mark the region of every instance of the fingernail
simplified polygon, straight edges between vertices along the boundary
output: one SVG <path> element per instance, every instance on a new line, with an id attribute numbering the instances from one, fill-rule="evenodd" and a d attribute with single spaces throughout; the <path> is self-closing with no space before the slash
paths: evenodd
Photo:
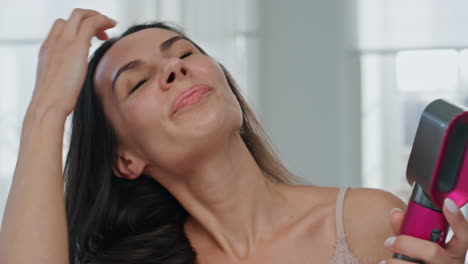
<path id="1" fill-rule="evenodd" d="M 389 247 L 391 247 L 395 242 L 396 238 L 394 235 L 393 237 L 387 238 L 384 242 L 384 246 L 388 248 Z"/>
<path id="2" fill-rule="evenodd" d="M 384 260 L 378 263 L 379 264 L 387 264 L 387 262 L 388 261 Z"/>
<path id="3" fill-rule="evenodd" d="M 446 207 L 448 211 L 454 215 L 458 214 L 459 208 L 454 201 L 449 198 L 445 198 L 444 203 L 444 207 Z"/>
<path id="4" fill-rule="evenodd" d="M 390 216 L 393 215 L 394 212 L 397 211 L 401 212 L 403 211 L 399 208 L 393 208 L 390 212 Z"/>

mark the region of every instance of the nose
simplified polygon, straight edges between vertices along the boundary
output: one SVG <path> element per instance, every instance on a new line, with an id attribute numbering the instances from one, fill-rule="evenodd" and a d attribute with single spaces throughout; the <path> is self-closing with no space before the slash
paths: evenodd
<path id="1" fill-rule="evenodd" d="M 164 71 L 161 77 L 161 87 L 163 87 L 163 89 L 168 89 L 175 83 L 184 79 L 188 74 L 187 68 L 186 67 L 183 63 L 181 59 L 177 58 L 169 58 L 164 68 Z"/>

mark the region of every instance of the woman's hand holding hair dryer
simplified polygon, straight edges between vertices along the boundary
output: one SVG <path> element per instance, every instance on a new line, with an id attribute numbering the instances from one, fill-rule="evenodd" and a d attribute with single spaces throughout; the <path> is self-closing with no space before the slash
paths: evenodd
<path id="1" fill-rule="evenodd" d="M 426 264 L 464 264 L 468 248 L 468 222 L 461 211 L 453 201 L 447 198 L 444 203 L 443 213 L 448 223 L 453 230 L 454 235 L 444 248 L 438 244 L 433 242 L 405 235 L 400 235 L 400 228 L 404 220 L 405 213 L 398 209 L 391 212 L 392 229 L 396 236 L 388 238 L 383 244 L 394 253 L 401 254 L 416 259 L 422 260 Z M 378 263 L 395 264 L 406 264 L 411 262 L 394 258 Z"/>

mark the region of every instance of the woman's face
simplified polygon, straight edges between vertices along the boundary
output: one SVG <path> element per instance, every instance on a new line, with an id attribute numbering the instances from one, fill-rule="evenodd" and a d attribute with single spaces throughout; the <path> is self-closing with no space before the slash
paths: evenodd
<path id="1" fill-rule="evenodd" d="M 120 159 L 120 170 L 134 177 L 143 172 L 147 167 L 172 173 L 186 173 L 196 161 L 213 152 L 231 136 L 239 130 L 242 125 L 242 114 L 239 103 L 230 88 L 221 67 L 211 58 L 203 54 L 190 42 L 175 32 L 157 28 L 150 28 L 131 34 L 117 41 L 106 53 L 98 64 L 94 80 L 97 92 L 103 104 L 105 114 L 116 131 L 118 142 L 118 155 Z M 200 100 L 181 108 L 174 115 L 174 105 L 181 92 L 193 87 L 204 88 L 197 95 L 202 95 Z"/>

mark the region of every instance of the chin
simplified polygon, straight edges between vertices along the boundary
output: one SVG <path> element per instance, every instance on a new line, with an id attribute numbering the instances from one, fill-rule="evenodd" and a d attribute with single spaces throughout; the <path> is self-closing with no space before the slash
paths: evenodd
<path id="1" fill-rule="evenodd" d="M 207 139 L 212 141 L 218 138 L 222 138 L 241 128 L 242 124 L 242 116 L 236 113 L 229 112 L 223 111 L 204 111 L 204 113 L 195 120 L 191 125 L 191 134 L 195 137 L 199 139 L 207 138 Z"/>

